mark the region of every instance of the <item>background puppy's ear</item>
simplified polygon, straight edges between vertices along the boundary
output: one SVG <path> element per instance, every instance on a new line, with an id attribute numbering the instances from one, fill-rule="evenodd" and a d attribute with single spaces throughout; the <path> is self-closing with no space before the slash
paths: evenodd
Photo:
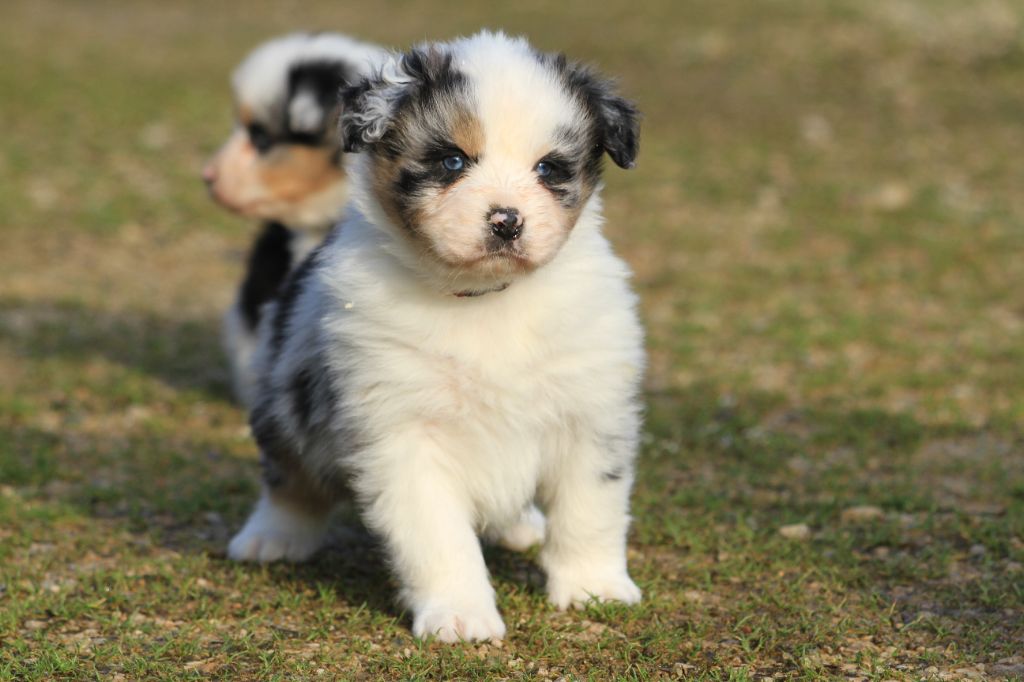
<path id="1" fill-rule="evenodd" d="M 356 152 L 364 150 L 379 142 L 388 130 L 402 102 L 407 99 L 409 92 L 430 78 L 432 56 L 423 50 L 416 49 L 404 54 L 392 54 L 376 73 L 351 86 L 342 88 L 340 96 L 341 102 L 340 132 L 345 152 Z"/>
<path id="2" fill-rule="evenodd" d="M 627 169 L 635 167 L 639 149 L 640 115 L 634 104 L 616 94 L 613 82 L 601 76 L 587 66 L 576 63 L 568 63 L 564 55 L 559 55 L 554 58 L 554 64 L 563 71 L 569 87 L 580 95 L 597 118 L 601 145 L 619 167 Z"/>
<path id="3" fill-rule="evenodd" d="M 337 60 L 312 60 L 297 63 L 290 68 L 288 76 L 288 98 L 285 110 L 287 127 L 290 132 L 305 135 L 317 136 L 334 123 L 338 112 L 338 92 L 350 79 L 350 70 L 345 63 Z"/>

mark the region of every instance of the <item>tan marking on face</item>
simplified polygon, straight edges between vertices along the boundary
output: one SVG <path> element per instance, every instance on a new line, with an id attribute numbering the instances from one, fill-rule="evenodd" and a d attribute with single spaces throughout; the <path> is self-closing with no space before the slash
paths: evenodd
<path id="1" fill-rule="evenodd" d="M 250 107 L 242 102 L 236 105 L 237 116 L 238 120 L 243 127 L 248 126 L 253 121 L 254 117 L 253 113 Z"/>
<path id="2" fill-rule="evenodd" d="M 210 186 L 211 195 L 224 206 L 239 214 L 255 218 L 287 221 L 290 217 L 304 213 L 304 204 L 321 200 L 324 194 L 345 181 L 344 171 L 334 162 L 336 149 L 298 145 L 277 145 L 265 154 L 261 154 L 253 147 L 245 130 L 237 129 L 210 162 L 214 178 Z"/>
<path id="3" fill-rule="evenodd" d="M 372 188 L 390 220 L 397 226 L 407 227 L 407 220 L 417 225 L 425 219 L 425 213 L 420 209 L 414 209 L 412 213 L 404 215 L 400 212 L 393 198 L 395 185 L 402 170 L 402 158 L 393 160 L 380 156 L 373 159 Z M 449 135 L 451 142 L 471 158 L 479 158 L 483 152 L 485 141 L 483 129 L 477 117 L 469 111 L 462 110 L 455 118 L 449 129 Z M 439 194 L 444 194 L 448 188 L 442 188 Z"/>
<path id="4" fill-rule="evenodd" d="M 312 194 L 317 193 L 344 176 L 342 169 L 336 166 L 333 160 L 334 150 L 324 148 L 301 145 L 278 145 L 259 162 L 259 175 L 269 194 L 279 201 L 295 203 L 300 202 Z"/>
<path id="5" fill-rule="evenodd" d="M 559 202 L 559 209 L 564 215 L 564 221 L 568 226 L 567 230 L 571 231 L 574 227 L 587 203 L 597 187 L 597 181 L 585 178 L 580 181 L 580 192 L 579 199 L 571 207 L 566 207 Z"/>
<path id="6" fill-rule="evenodd" d="M 374 193 L 388 217 L 395 226 L 406 227 L 405 218 L 399 210 L 393 198 L 395 184 L 401 169 L 401 159 L 392 160 L 380 157 L 373 158 L 372 179 L 372 186 Z"/>
<path id="7" fill-rule="evenodd" d="M 485 140 L 483 129 L 478 119 L 469 112 L 463 112 L 454 123 L 451 130 L 452 140 L 457 146 L 471 158 L 478 158 L 483 152 Z"/>

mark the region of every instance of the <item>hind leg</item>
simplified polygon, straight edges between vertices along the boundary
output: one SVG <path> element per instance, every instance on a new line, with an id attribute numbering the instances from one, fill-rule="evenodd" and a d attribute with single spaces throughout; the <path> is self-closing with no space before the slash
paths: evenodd
<path id="1" fill-rule="evenodd" d="M 334 502 L 333 496 L 319 486 L 303 471 L 297 467 L 283 470 L 278 463 L 269 462 L 264 455 L 264 489 L 260 499 L 242 530 L 231 541 L 228 548 L 228 556 L 235 561 L 251 561 L 264 563 L 281 560 L 301 563 L 313 556 L 324 545 L 328 530 L 328 518 Z"/>
<path id="2" fill-rule="evenodd" d="M 491 544 L 499 545 L 508 549 L 521 552 L 526 550 L 535 545 L 544 543 L 546 521 L 544 515 L 534 504 L 530 504 L 513 522 L 505 526 L 489 529 L 484 535 L 484 539 Z"/>

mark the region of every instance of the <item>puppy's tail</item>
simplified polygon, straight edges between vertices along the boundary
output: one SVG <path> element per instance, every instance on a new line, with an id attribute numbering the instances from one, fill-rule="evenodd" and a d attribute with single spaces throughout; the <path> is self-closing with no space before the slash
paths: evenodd
<path id="1" fill-rule="evenodd" d="M 256 379 L 252 364 L 257 345 L 258 331 L 263 314 L 263 305 L 276 297 L 292 268 L 304 258 L 315 245 L 315 239 L 304 233 L 292 230 L 279 223 L 273 222 L 266 224 L 254 243 L 248 259 L 246 272 L 235 302 L 225 315 L 223 330 L 223 343 L 231 365 L 233 383 L 236 396 L 243 405 L 250 408 L 256 385 Z"/>

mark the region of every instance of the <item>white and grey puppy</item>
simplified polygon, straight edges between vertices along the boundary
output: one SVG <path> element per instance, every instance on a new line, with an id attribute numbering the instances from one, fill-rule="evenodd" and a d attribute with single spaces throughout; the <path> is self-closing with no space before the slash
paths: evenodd
<path id="1" fill-rule="evenodd" d="M 487 32 L 453 42 L 428 44 L 390 59 L 376 76 L 344 92 L 341 126 L 348 150 L 360 150 L 352 172 L 356 208 L 318 250 L 294 273 L 261 329 L 259 394 L 251 420 L 264 465 L 264 493 L 249 521 L 229 546 L 235 560 L 304 560 L 321 547 L 328 511 L 346 486 L 355 491 L 368 527 L 383 538 L 417 637 L 435 635 L 445 641 L 499 638 L 505 634 L 477 536 L 497 537 L 516 547 L 541 540 L 549 600 L 561 609 L 595 599 L 635 603 L 642 595 L 627 573 L 626 545 L 633 466 L 641 420 L 638 393 L 644 362 L 642 335 L 627 269 L 601 233 L 600 174 L 604 152 L 623 169 L 633 167 L 639 146 L 637 110 L 590 69 L 532 49 L 525 41 Z M 546 536 L 542 517 L 531 505 L 535 498 L 547 513 Z"/>
<path id="2" fill-rule="evenodd" d="M 295 33 L 273 39 L 256 47 L 235 70 L 231 79 L 237 124 L 227 140 L 205 165 L 202 175 L 212 198 L 230 211 L 265 222 L 249 254 L 247 269 L 235 302 L 224 319 L 224 344 L 231 363 L 236 392 L 243 403 L 251 404 L 255 381 L 250 367 L 262 305 L 276 294 L 291 268 L 303 258 L 341 216 L 348 197 L 349 185 L 343 165 L 343 152 L 337 133 L 338 93 L 343 86 L 355 84 L 382 62 L 387 53 L 384 49 L 335 33 Z"/>

